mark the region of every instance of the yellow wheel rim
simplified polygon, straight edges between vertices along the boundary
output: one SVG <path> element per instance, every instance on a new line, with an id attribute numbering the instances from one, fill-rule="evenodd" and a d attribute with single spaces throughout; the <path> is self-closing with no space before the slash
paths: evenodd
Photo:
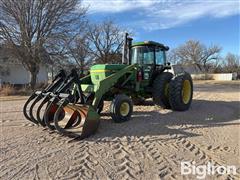
<path id="1" fill-rule="evenodd" d="M 168 96 L 169 82 L 168 84 L 167 82 L 164 88 L 164 94 L 167 98 Z"/>
<path id="2" fill-rule="evenodd" d="M 191 93 L 192 89 L 191 84 L 189 80 L 184 80 L 183 84 L 182 93 L 182 99 L 184 104 L 188 104 L 190 100 L 191 96 Z"/>
<path id="3" fill-rule="evenodd" d="M 120 114 L 123 116 L 127 116 L 129 113 L 130 109 L 130 105 L 126 102 L 125 102 L 121 104 L 120 109 Z"/>

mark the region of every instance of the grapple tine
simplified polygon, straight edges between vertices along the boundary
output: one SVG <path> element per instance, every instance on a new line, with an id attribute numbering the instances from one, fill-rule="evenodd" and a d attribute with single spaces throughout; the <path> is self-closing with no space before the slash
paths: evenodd
<path id="1" fill-rule="evenodd" d="M 48 105 L 44 113 L 44 119 L 43 117 L 46 126 L 50 129 L 53 130 L 55 130 L 55 126 L 53 124 L 52 126 L 53 122 L 54 115 L 58 107 L 57 103 L 58 103 L 60 99 L 58 97 L 54 97 Z"/>
<path id="2" fill-rule="evenodd" d="M 34 121 L 36 121 L 41 124 L 41 122 L 40 122 L 35 118 L 33 114 L 35 105 L 43 98 L 43 95 L 41 94 L 39 94 L 35 99 L 31 105 L 29 111 L 30 118 Z"/>
<path id="3" fill-rule="evenodd" d="M 49 95 L 45 96 L 44 98 L 38 107 L 37 110 L 36 114 L 37 120 L 44 128 L 46 125 L 44 120 L 44 116 L 42 117 L 40 116 L 41 112 L 42 109 L 44 105 L 48 103 L 47 107 L 50 103 L 49 104 L 49 100 L 51 99 L 51 96 Z M 47 106 L 45 109 L 46 111 Z"/>
<path id="4" fill-rule="evenodd" d="M 23 108 L 23 113 L 26 119 L 36 124 L 38 124 L 38 120 L 37 122 L 36 120 L 31 118 L 31 116 L 27 113 L 29 112 L 28 107 L 32 102 L 38 95 L 35 93 L 33 93 L 28 99 L 24 105 Z"/>
<path id="5" fill-rule="evenodd" d="M 55 113 L 54 118 L 54 124 L 57 131 L 62 134 L 66 135 L 70 137 L 86 138 L 92 134 L 96 131 L 99 124 L 100 115 L 94 110 L 92 106 L 76 104 L 71 104 L 61 103 Z"/>

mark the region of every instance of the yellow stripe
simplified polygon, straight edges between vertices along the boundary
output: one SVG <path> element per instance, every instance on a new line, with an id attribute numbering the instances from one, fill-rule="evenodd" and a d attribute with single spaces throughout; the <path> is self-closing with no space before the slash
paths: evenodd
<path id="1" fill-rule="evenodd" d="M 111 70 L 90 70 L 91 73 L 98 73 L 107 72 L 111 72 Z"/>

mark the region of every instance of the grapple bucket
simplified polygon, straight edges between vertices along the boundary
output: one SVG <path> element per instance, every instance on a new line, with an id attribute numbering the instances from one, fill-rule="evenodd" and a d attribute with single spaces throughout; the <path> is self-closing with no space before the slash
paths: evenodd
<path id="1" fill-rule="evenodd" d="M 71 103 L 66 105 L 65 106 L 63 102 L 58 108 L 54 116 L 54 124 L 57 131 L 62 134 L 66 135 L 70 137 L 77 137 L 81 139 L 89 136 L 94 133 L 97 129 L 99 124 L 100 118 L 100 116 L 94 109 L 91 105 L 73 104 Z"/>

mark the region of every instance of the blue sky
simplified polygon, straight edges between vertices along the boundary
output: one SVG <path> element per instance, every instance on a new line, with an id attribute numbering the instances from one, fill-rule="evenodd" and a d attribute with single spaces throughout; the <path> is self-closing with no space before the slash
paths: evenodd
<path id="1" fill-rule="evenodd" d="M 89 7 L 88 11 L 88 15 L 91 20 L 97 22 L 105 19 L 109 19 L 113 20 L 122 27 L 128 29 L 134 33 L 134 38 L 136 41 L 147 40 L 154 40 L 165 44 L 173 48 L 184 43 L 186 41 L 190 39 L 199 40 L 207 45 L 216 44 L 220 45 L 223 48 L 222 53 L 224 56 L 227 52 L 231 52 L 240 55 L 240 48 L 239 44 L 240 38 L 240 2 L 237 0 L 191 0 L 174 1 L 166 0 L 87 0 L 83 0 L 83 5 Z"/>

